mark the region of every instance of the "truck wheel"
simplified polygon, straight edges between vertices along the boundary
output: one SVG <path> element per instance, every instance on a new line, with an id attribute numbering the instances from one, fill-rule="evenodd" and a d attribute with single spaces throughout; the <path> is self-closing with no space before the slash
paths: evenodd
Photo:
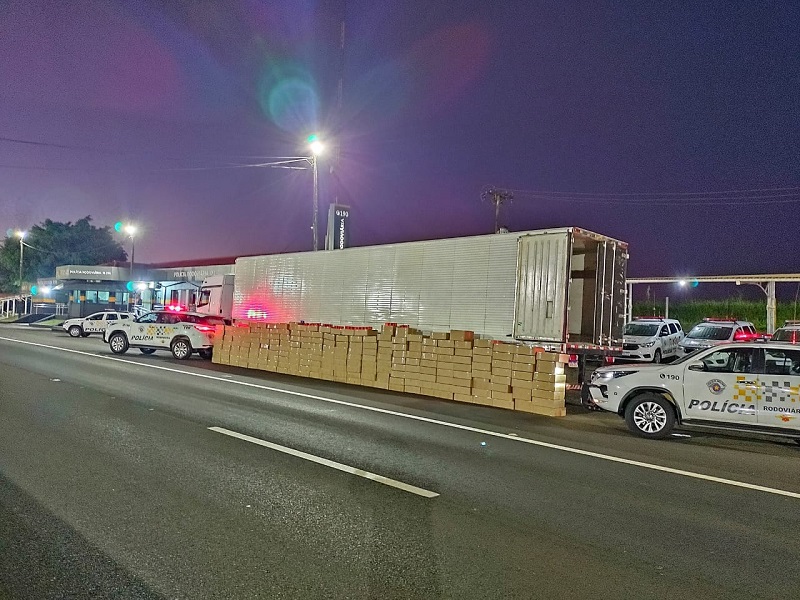
<path id="1" fill-rule="evenodd" d="M 648 439 L 662 439 L 668 436 L 674 427 L 676 419 L 675 410 L 671 403 L 662 396 L 651 392 L 646 392 L 637 396 L 630 401 L 625 410 L 625 420 L 628 427 L 635 434 Z"/>
<path id="2" fill-rule="evenodd" d="M 129 348 L 129 344 L 126 336 L 122 333 L 113 333 L 109 339 L 109 346 L 112 352 L 116 354 L 122 354 L 126 353 Z"/>
<path id="3" fill-rule="evenodd" d="M 154 353 L 156 350 L 153 348 L 140 348 L 140 352 L 146 355 L 150 355 Z"/>
<path id="4" fill-rule="evenodd" d="M 192 348 L 190 342 L 184 338 L 179 338 L 172 342 L 170 348 L 175 359 L 182 360 L 189 358 L 192 353 Z"/>
<path id="5" fill-rule="evenodd" d="M 198 353 L 200 357 L 207 360 L 212 358 L 212 353 L 213 353 L 212 349 L 199 349 Z"/>
<path id="6" fill-rule="evenodd" d="M 654 364 L 658 364 L 662 362 L 662 354 L 660 349 L 657 349 L 654 354 L 653 358 L 653 362 Z"/>
<path id="7" fill-rule="evenodd" d="M 69 327 L 68 332 L 71 337 L 75 337 L 76 338 L 81 336 L 83 332 L 82 328 L 78 325 L 73 325 Z"/>

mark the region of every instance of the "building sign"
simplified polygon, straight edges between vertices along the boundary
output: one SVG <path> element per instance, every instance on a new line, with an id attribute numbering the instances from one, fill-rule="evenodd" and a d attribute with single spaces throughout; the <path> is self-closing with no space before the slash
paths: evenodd
<path id="1" fill-rule="evenodd" d="M 56 267 L 56 279 L 63 280 L 73 279 L 94 280 L 115 280 L 120 279 L 121 272 L 118 267 L 98 266 L 68 265 Z"/>
<path id="2" fill-rule="evenodd" d="M 349 247 L 349 238 L 350 218 L 351 210 L 349 206 L 333 204 L 329 207 L 328 224 L 328 228 L 326 240 L 326 249 L 330 250 L 335 249 L 337 250 Z"/>
<path id="3" fill-rule="evenodd" d="M 234 274 L 234 265 L 217 265 L 215 266 L 175 268 L 155 269 L 149 271 L 149 278 L 158 281 L 181 281 L 202 283 L 204 279 L 212 276 Z"/>

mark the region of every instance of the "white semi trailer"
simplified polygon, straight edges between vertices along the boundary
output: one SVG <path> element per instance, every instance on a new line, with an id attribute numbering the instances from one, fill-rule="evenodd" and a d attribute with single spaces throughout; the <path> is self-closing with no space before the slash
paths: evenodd
<path id="1" fill-rule="evenodd" d="M 197 309 L 237 320 L 273 322 L 303 321 L 347 325 L 380 325 L 391 321 L 427 331 L 467 329 L 487 337 L 530 341 L 569 353 L 615 353 L 621 351 L 625 301 L 625 279 L 628 254 L 627 243 L 578 228 L 541 230 L 402 243 L 328 251 L 281 254 L 238 258 L 235 265 L 235 278 L 232 282 L 206 280 Z"/>

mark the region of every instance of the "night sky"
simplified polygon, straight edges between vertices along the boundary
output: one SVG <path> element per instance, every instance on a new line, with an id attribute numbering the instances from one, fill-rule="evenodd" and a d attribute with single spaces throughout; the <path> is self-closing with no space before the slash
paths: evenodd
<path id="1" fill-rule="evenodd" d="M 98 226 L 129 218 L 143 229 L 135 250 L 138 263 L 311 249 L 311 171 L 253 167 L 274 157 L 306 155 L 305 137 L 316 130 L 338 147 L 320 159 L 321 215 L 335 196 L 353 208 L 353 243 L 359 245 L 492 232 L 493 207 L 481 201 L 481 190 L 490 185 L 516 190 L 501 222 L 513 230 L 578 225 L 631 243 L 630 273 L 637 276 L 799 271 L 795 250 L 800 219 L 800 2 L 539 2 L 532 0 L 393 1 L 129 0 L 74 1 L 0 0 L 0 215 L 0 233 L 49 219 L 74 221 L 90 213 Z M 337 103 L 339 26 L 343 15 L 346 23 L 342 104 Z"/>

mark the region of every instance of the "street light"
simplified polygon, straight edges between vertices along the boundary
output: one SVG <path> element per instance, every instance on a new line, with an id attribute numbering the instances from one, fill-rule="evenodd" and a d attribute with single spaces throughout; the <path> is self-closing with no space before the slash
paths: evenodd
<path id="1" fill-rule="evenodd" d="M 309 148 L 312 154 L 309 160 L 311 162 L 313 173 L 313 221 L 312 225 L 313 235 L 313 250 L 318 251 L 318 197 L 319 193 L 318 186 L 318 156 L 324 152 L 325 146 L 315 133 L 306 138 L 309 143 Z"/>
<path id="2" fill-rule="evenodd" d="M 20 243 L 20 250 L 19 273 L 19 289 L 20 299 L 22 299 L 23 273 L 24 238 L 27 234 L 27 231 L 18 230 L 16 232 L 16 236 L 19 237 Z"/>

